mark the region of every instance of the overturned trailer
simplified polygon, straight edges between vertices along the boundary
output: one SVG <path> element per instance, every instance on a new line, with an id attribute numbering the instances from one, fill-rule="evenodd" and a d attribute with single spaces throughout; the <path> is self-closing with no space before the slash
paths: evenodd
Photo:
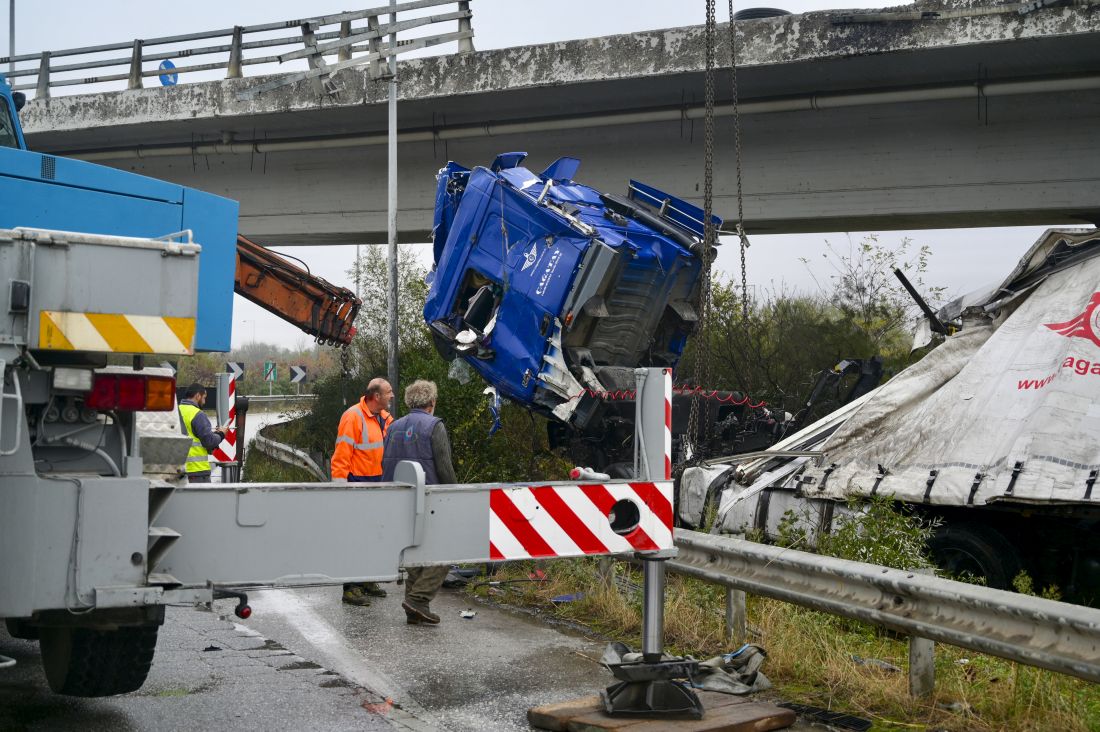
<path id="1" fill-rule="evenodd" d="M 729 533 L 759 532 L 774 538 L 785 515 L 799 517 L 811 541 L 870 496 L 887 496 L 941 522 L 930 547 L 935 560 L 950 573 L 982 577 L 992 587 L 1009 588 L 1019 571 L 1027 571 L 1039 586 L 1056 585 L 1068 599 L 1093 604 L 1100 600 L 1100 488 L 1094 488 L 1100 468 L 1100 234 L 1094 229 L 1052 229 L 1044 234 L 1007 278 L 996 286 L 952 302 L 937 314 L 941 321 L 953 323 L 952 333 L 924 358 L 866 396 L 773 446 L 776 455 L 689 470 L 681 484 L 679 509 L 681 521 L 696 525 L 708 496 L 719 503 L 716 530 Z"/>

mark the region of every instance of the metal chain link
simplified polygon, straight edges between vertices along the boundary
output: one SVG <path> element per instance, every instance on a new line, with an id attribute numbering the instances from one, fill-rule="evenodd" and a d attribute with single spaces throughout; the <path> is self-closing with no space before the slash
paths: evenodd
<path id="1" fill-rule="evenodd" d="M 749 303 L 747 281 L 746 251 L 750 244 L 744 228 L 743 195 L 743 177 L 742 130 L 739 112 L 739 94 L 736 58 L 737 58 L 736 35 L 734 17 L 734 1 L 729 0 L 729 19 L 728 28 L 730 57 L 731 85 L 736 161 L 737 233 L 740 240 L 740 251 L 742 298 L 742 319 L 747 336 L 749 327 Z"/>
<path id="2" fill-rule="evenodd" d="M 696 377 L 702 385 L 708 381 L 709 363 L 709 335 L 708 330 L 711 294 L 710 279 L 711 253 L 715 245 L 716 233 L 712 220 L 713 198 L 713 178 L 715 111 L 715 83 L 716 11 L 715 0 L 706 0 L 705 49 L 704 186 L 704 243 L 702 255 L 702 276 L 700 284 L 700 311 L 695 367 Z M 699 434 L 699 414 L 701 398 L 697 393 L 692 399 L 689 415 L 687 438 L 693 451 L 693 459 L 701 457 Z M 709 438 L 710 426 L 707 419 L 703 439 Z"/>
<path id="3" fill-rule="evenodd" d="M 350 344 L 343 346 L 340 350 L 340 363 L 342 372 L 341 387 L 341 395 L 344 406 L 348 406 L 349 401 L 347 395 L 347 384 L 349 380 L 350 372 Z"/>

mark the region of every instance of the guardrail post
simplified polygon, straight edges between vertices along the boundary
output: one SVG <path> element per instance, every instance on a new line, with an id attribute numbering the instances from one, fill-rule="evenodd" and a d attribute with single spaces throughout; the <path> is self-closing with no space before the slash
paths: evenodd
<path id="1" fill-rule="evenodd" d="M 747 638 L 747 618 L 746 595 L 744 591 L 731 588 L 727 588 L 726 593 L 725 618 L 725 630 L 726 640 L 731 646 L 743 644 Z"/>
<path id="2" fill-rule="evenodd" d="M 935 641 L 917 636 L 909 636 L 909 675 L 908 679 L 910 696 L 916 698 L 928 696 L 933 693 L 935 680 L 935 662 L 934 657 Z M 934 575 L 934 570 L 927 568 L 913 570 L 914 574 Z"/>
<path id="3" fill-rule="evenodd" d="M 470 38 L 460 38 L 458 41 L 458 53 L 470 53 L 475 51 L 472 37 Z M 472 32 L 472 19 L 468 16 L 458 20 L 458 32 Z M 459 11 L 466 12 L 470 12 L 470 4 L 468 0 L 463 0 L 458 3 Z"/>
<path id="4" fill-rule="evenodd" d="M 47 99 L 51 96 L 49 90 L 50 84 L 50 57 L 51 53 L 48 51 L 43 51 L 41 57 L 36 86 L 36 98 L 41 99 Z"/>
<path id="5" fill-rule="evenodd" d="M 243 74 L 242 67 L 242 46 L 243 26 L 235 26 L 233 30 L 230 53 L 226 78 L 242 78 Z"/>
<path id="6" fill-rule="evenodd" d="M 133 44 L 133 48 L 128 83 L 128 89 L 139 89 L 143 88 L 142 66 L 142 55 L 143 41 L 140 39 L 136 39 Z"/>
<path id="7" fill-rule="evenodd" d="M 338 51 L 338 62 L 349 61 L 352 57 L 352 48 L 349 44 L 348 46 L 341 46 Z M 341 21 L 339 36 L 342 40 L 348 38 L 351 34 L 351 21 Z"/>

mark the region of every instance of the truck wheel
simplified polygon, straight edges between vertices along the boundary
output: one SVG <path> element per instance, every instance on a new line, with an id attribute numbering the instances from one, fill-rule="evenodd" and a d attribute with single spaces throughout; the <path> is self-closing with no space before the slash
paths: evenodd
<path id="1" fill-rule="evenodd" d="M 43 664 L 50 687 L 55 693 L 84 697 L 110 696 L 134 691 L 143 685 L 151 665 L 154 654 L 159 625 L 125 627 L 109 630 L 75 627 L 41 627 L 41 648 Z"/>
<path id="2" fill-rule="evenodd" d="M 942 526 L 929 541 L 928 546 L 933 559 L 939 567 L 954 577 L 964 579 L 968 577 L 983 578 L 989 588 L 1013 590 L 1013 580 L 1024 568 L 1019 552 L 1000 532 L 987 526 L 970 523 L 961 523 Z"/>
<path id="3" fill-rule="evenodd" d="M 39 627 L 30 625 L 26 620 L 19 618 L 7 618 L 5 621 L 6 630 L 11 637 L 17 639 L 34 641 L 39 640 Z"/>

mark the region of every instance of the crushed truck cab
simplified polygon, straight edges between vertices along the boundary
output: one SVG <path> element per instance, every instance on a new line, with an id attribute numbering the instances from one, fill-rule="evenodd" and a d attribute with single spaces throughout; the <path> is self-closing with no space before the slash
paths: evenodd
<path id="1" fill-rule="evenodd" d="M 462 358 L 503 396 L 583 430 L 603 407 L 599 393 L 632 388 L 634 367 L 675 367 L 698 320 L 703 243 L 703 211 L 645 184 L 631 180 L 626 196 L 607 195 L 574 180 L 580 161 L 565 156 L 537 174 L 522 166 L 526 152 L 500 154 L 490 167 L 467 168 L 452 162 L 439 172 L 433 225 L 434 263 L 424 317 L 444 358 Z"/>

